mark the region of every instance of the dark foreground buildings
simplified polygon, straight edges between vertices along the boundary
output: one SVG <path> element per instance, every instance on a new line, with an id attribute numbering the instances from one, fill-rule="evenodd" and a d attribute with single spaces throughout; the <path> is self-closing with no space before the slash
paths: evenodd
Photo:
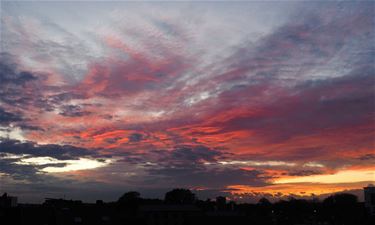
<path id="1" fill-rule="evenodd" d="M 375 216 L 375 186 L 371 185 L 368 185 L 370 186 L 364 188 L 365 208 L 366 206 L 367 213 L 372 215 Z"/>
<path id="2" fill-rule="evenodd" d="M 17 197 L 12 196 L 8 196 L 7 192 L 6 194 L 5 192 L 0 198 L 0 208 L 8 208 L 17 207 L 17 201 L 18 201 Z"/>
<path id="3" fill-rule="evenodd" d="M 190 225 L 225 224 L 234 225 L 239 224 L 256 225 L 371 225 L 375 224 L 375 216 L 369 209 L 374 206 L 374 187 L 365 187 L 366 203 L 358 202 L 356 196 L 349 194 L 338 194 L 330 196 L 323 201 L 296 199 L 292 198 L 274 203 L 270 203 L 267 199 L 263 199 L 256 204 L 238 204 L 226 201 L 225 197 L 219 197 L 214 201 L 208 200 L 204 201 L 196 200 L 194 194 L 184 189 L 176 189 L 167 193 L 165 200 L 153 199 L 143 199 L 138 192 L 126 192 L 117 202 L 105 203 L 99 200 L 94 204 L 85 203 L 78 201 L 59 199 L 46 199 L 43 204 L 17 204 L 12 196 L 2 195 L 0 202 L 0 225 L 109 225 Z"/>

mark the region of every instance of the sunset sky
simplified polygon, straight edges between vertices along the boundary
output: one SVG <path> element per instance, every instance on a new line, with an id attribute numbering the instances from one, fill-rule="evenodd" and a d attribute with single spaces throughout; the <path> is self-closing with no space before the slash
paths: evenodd
<path id="1" fill-rule="evenodd" d="M 0 107 L 0 191 L 18 196 L 21 202 L 41 202 L 45 197 L 113 201 L 126 191 L 137 190 L 145 197 L 162 197 L 166 191 L 179 187 L 192 189 L 202 199 L 223 195 L 235 200 L 254 202 L 262 196 L 276 199 L 292 195 L 296 197 L 318 196 L 343 191 L 360 194 L 362 187 L 375 182 L 375 19 L 375 3 L 370 1 L 356 2 L 341 1 L 337 2 L 202 2 L 53 2 L 1 1 Z"/>

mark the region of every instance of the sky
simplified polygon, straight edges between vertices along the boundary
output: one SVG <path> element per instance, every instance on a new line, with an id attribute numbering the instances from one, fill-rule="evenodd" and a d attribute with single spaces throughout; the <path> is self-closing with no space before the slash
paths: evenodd
<path id="1" fill-rule="evenodd" d="M 287 197 L 317 197 L 345 191 L 361 195 L 362 187 L 375 183 L 375 89 L 375 29 L 375 3 L 370 1 L 345 1 L 187 2 L 154 2 L 94 1 L 72 2 L 1 1 L 0 108 L 0 191 L 18 196 L 20 202 L 42 202 L 45 197 L 113 201 L 127 191 L 138 190 L 143 197 L 162 198 L 165 192 L 174 188 L 190 188 L 202 199 L 223 195 L 235 201 L 254 202 L 264 196 L 274 200 Z"/>

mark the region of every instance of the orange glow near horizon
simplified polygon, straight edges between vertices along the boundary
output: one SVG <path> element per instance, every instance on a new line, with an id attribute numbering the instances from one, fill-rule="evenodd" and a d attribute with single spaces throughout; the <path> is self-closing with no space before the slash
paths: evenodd
<path id="1" fill-rule="evenodd" d="M 232 185 L 227 187 L 231 191 L 227 191 L 234 195 L 244 195 L 248 194 L 253 195 L 271 195 L 275 197 L 282 197 L 293 196 L 306 197 L 317 196 L 339 192 L 357 190 L 362 189 L 370 184 L 375 184 L 374 180 L 365 182 L 341 183 L 333 183 L 329 184 L 319 183 L 307 183 L 309 182 L 301 183 L 296 183 L 278 184 L 270 185 L 262 187 L 254 187 L 243 185 Z"/>

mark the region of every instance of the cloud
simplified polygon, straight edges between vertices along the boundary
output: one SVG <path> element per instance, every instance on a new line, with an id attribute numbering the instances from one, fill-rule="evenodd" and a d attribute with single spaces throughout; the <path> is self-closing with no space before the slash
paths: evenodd
<path id="1" fill-rule="evenodd" d="M 247 184 L 256 186 L 266 184 L 268 177 L 260 170 L 245 170 L 234 166 L 233 167 L 211 166 L 205 162 L 217 162 L 217 160 L 224 159 L 227 157 L 228 153 L 209 148 L 205 146 L 192 146 L 187 145 L 183 146 L 175 146 L 175 148 L 169 152 L 163 151 L 154 151 L 155 155 L 152 162 L 145 164 L 146 177 L 154 182 L 156 186 L 168 187 L 188 187 L 192 188 L 199 187 L 222 189 L 229 185 L 237 183 Z"/>
<path id="2" fill-rule="evenodd" d="M 227 125 L 229 129 L 252 129 L 259 130 L 267 138 L 281 141 L 299 135 L 306 135 L 313 134 L 320 131 L 325 128 L 334 128 L 363 125 L 371 121 L 371 115 L 374 109 L 373 105 L 374 95 L 371 91 L 371 85 L 374 79 L 369 70 L 361 70 L 343 77 L 324 80 L 325 81 L 310 82 L 302 88 L 298 87 L 284 96 L 279 96 L 277 102 L 262 107 L 259 114 L 237 117 L 224 122 L 224 125 Z"/>
<path id="3" fill-rule="evenodd" d="M 46 156 L 61 160 L 76 159 L 86 156 L 95 156 L 97 153 L 93 150 L 66 145 L 60 145 L 52 144 L 40 145 L 33 142 L 25 141 L 27 142 L 22 142 L 17 140 L 5 139 L 1 139 L 0 146 L 0 152 L 4 153 L 8 153 L 16 155 L 20 155 L 25 154 L 35 156 L 41 156 L 45 157 Z"/>
<path id="4" fill-rule="evenodd" d="M 20 69 L 20 67 L 15 56 L 2 52 L 0 55 L 0 100 L 1 106 L 0 111 L 1 117 L 1 125 L 8 127 L 9 129 L 11 124 L 13 128 L 18 127 L 25 130 L 43 130 L 31 120 L 36 107 L 40 110 L 50 110 L 51 107 L 45 100 L 40 87 L 42 86 L 42 80 L 35 73 L 25 70 Z"/>
<path id="5" fill-rule="evenodd" d="M 129 141 L 132 142 L 138 142 L 142 140 L 143 138 L 144 140 L 144 136 L 142 134 L 138 133 L 133 133 L 129 135 Z"/>
<path id="6" fill-rule="evenodd" d="M 84 111 L 81 109 L 83 108 L 77 105 L 63 105 L 61 108 L 61 112 L 59 114 L 63 116 L 70 117 L 80 117 L 85 116 L 90 114 L 90 112 Z"/>
<path id="7" fill-rule="evenodd" d="M 321 174 L 323 173 L 322 171 L 306 170 L 301 170 L 299 171 L 291 171 L 286 175 L 293 176 L 308 176 Z"/>
<path id="8" fill-rule="evenodd" d="M 80 183 L 80 181 L 73 180 L 67 176 L 60 176 L 55 173 L 66 173 L 84 170 L 96 169 L 100 167 L 108 166 L 112 161 L 108 157 L 104 157 L 95 150 L 75 147 L 66 145 L 62 146 L 49 144 L 42 145 L 27 141 L 23 142 L 17 140 L 5 139 L 0 139 L 0 179 L 5 182 L 3 187 L 5 191 L 10 186 L 10 191 L 25 191 L 18 186 L 12 188 L 12 184 L 27 185 L 30 190 L 36 187 L 44 186 L 52 192 L 55 188 L 52 187 L 60 186 L 60 191 L 69 189 L 68 185 L 74 185 L 71 183 Z M 82 184 L 75 184 L 77 187 Z"/>
<path id="9" fill-rule="evenodd" d="M 371 160 L 375 160 L 375 154 L 366 154 L 361 156 L 357 159 L 362 160 L 366 160 L 364 161 Z"/>
<path id="10" fill-rule="evenodd" d="M 310 176 L 337 172 L 345 167 L 369 168 L 372 161 L 374 110 L 373 76 L 374 38 L 373 3 L 310 3 L 309 5 L 288 3 L 274 5 L 249 3 L 234 3 L 222 8 L 214 4 L 182 5 L 166 4 L 152 8 L 124 5 L 101 7 L 91 4 L 92 10 L 78 13 L 81 19 L 71 27 L 70 19 L 77 15 L 64 14 L 81 8 L 63 5 L 72 9 L 54 15 L 55 5 L 34 3 L 32 10 L 7 6 L 6 16 L 2 17 L 5 48 L 0 61 L 0 125 L 25 141 L 3 139 L 0 143 L 0 153 L 22 156 L 26 154 L 41 161 L 53 158 L 55 167 L 66 168 L 69 160 L 78 161 L 82 158 L 96 160 L 110 156 L 122 159 L 94 171 L 80 171 L 69 175 L 76 179 L 99 180 L 122 186 L 130 185 L 147 188 L 153 185 L 162 188 L 174 186 L 197 187 L 205 186 L 210 190 L 229 190 L 228 186 L 242 185 L 266 187 L 276 178 L 294 176 Z M 33 176 L 47 167 L 44 165 L 18 165 L 19 159 L 3 159 L 7 168 L 20 176 Z M 39 12 L 41 17 L 32 16 L 30 11 Z"/>
<path id="11" fill-rule="evenodd" d="M 14 56 L 10 54 L 5 52 L 1 52 L 0 55 L 1 60 L 0 65 L 0 80 L 2 85 L 22 85 L 26 83 L 38 79 L 33 74 L 27 71 L 19 71 L 17 67 L 18 67 L 17 63 L 13 60 L 15 60 Z"/>
<path id="12" fill-rule="evenodd" d="M 8 85 L 22 85 L 26 83 L 37 79 L 32 73 L 25 71 L 17 72 L 16 69 L 16 65 L 12 64 L 10 57 L 11 56 L 4 53 L 1 53 L 0 71 L 0 82 L 1 82 L 3 86 Z"/>
<path id="13" fill-rule="evenodd" d="M 10 123 L 15 122 L 22 121 L 22 117 L 20 115 L 8 112 L 1 108 L 0 109 L 0 124 L 4 126 L 8 126 Z"/>
<path id="14" fill-rule="evenodd" d="M 364 14 L 356 14 L 350 17 L 344 17 L 345 13 L 337 13 L 337 17 L 326 17 L 323 12 L 314 11 L 296 21 L 292 20 L 255 44 L 244 45 L 229 58 L 223 59 L 224 72 L 211 79 L 215 84 L 223 87 L 215 96 L 204 101 L 199 105 L 200 115 L 206 115 L 196 122 L 181 128 L 181 133 L 197 137 L 203 144 L 219 145 L 235 149 L 237 153 L 243 153 L 262 158 L 283 158 L 289 160 L 302 160 L 328 157 L 335 154 L 355 154 L 354 151 L 371 151 L 373 133 L 367 125 L 373 123 L 374 102 L 375 97 L 371 86 L 375 81 L 372 74 L 375 69 L 371 60 L 374 55 L 373 49 L 368 50 L 365 46 L 370 46 L 374 35 L 372 28 L 371 12 L 362 7 L 358 8 Z M 213 132 L 206 132 L 206 128 L 216 128 Z M 334 6 L 328 10 L 336 11 Z M 354 23 L 361 26 L 352 27 Z M 333 137 L 334 132 L 337 136 Z"/>
<path id="15" fill-rule="evenodd" d="M 4 176 L 4 174 L 12 177 L 13 179 L 17 180 L 38 181 L 40 180 L 40 176 L 38 174 L 38 169 L 31 165 L 18 165 L 14 163 L 17 159 L 5 159 L 1 157 L 0 158 L 1 165 L 0 166 L 0 171 Z"/>
<path id="16" fill-rule="evenodd" d="M 38 80 L 33 74 L 27 71 L 19 71 L 18 66 L 19 65 L 15 62 L 15 58 L 11 55 L 3 52 L 1 52 L 0 57 L 0 89 L 1 87 L 0 94 L 0 101 L 5 103 L 17 105 L 21 107 L 25 104 L 29 102 L 30 99 L 31 98 L 24 94 L 28 87 L 27 85 L 31 82 Z"/>
<path id="17" fill-rule="evenodd" d="M 221 152 L 213 149 L 211 149 L 205 146 L 178 146 L 170 153 L 171 155 L 171 159 L 174 160 L 179 161 L 181 160 L 187 162 L 195 162 L 208 161 L 206 162 L 215 161 L 220 157 L 224 156 L 224 153 Z"/>
<path id="18" fill-rule="evenodd" d="M 209 169 L 202 167 L 191 165 L 184 165 L 186 166 L 173 167 L 173 166 L 156 169 L 150 169 L 149 173 L 150 172 L 153 177 L 154 182 L 160 183 L 167 186 L 172 187 L 188 187 L 192 188 L 196 187 L 213 188 L 218 188 L 222 189 L 229 185 L 238 184 L 245 184 L 253 186 L 261 186 L 267 184 L 267 180 L 262 176 L 263 174 L 262 172 L 254 170 L 250 171 L 246 170 L 225 168 L 226 169 Z"/>

